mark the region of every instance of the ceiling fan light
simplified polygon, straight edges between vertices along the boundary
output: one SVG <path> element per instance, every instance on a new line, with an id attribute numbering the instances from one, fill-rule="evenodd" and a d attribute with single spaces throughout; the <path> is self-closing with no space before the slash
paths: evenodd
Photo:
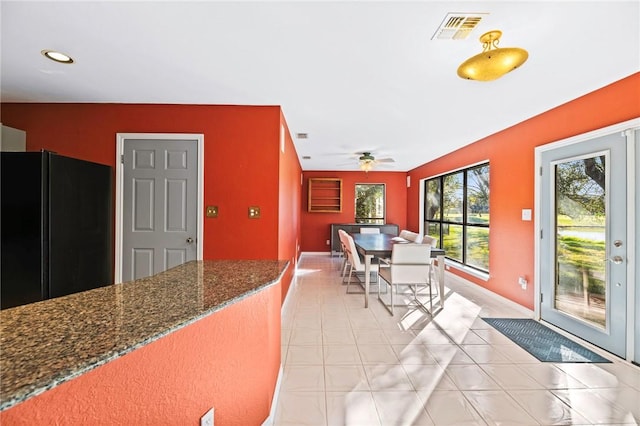
<path id="1" fill-rule="evenodd" d="M 359 165 L 361 170 L 367 172 L 372 170 L 373 169 L 374 161 L 372 160 L 366 159 L 368 160 L 361 160 Z"/>
<path id="2" fill-rule="evenodd" d="M 522 65 L 528 58 L 528 52 L 524 49 L 515 47 L 505 48 L 498 48 L 497 45 L 502 32 L 498 30 L 494 30 L 481 35 L 480 40 L 483 44 L 483 52 L 472 57 L 463 62 L 458 68 L 457 73 L 461 78 L 480 81 L 489 81 L 494 80 L 515 69 Z"/>
<path id="3" fill-rule="evenodd" d="M 370 171 L 372 170 L 374 165 L 375 165 L 375 159 L 371 154 L 370 152 L 363 152 L 361 157 L 360 155 L 359 159 L 359 163 L 360 169 L 366 172 Z"/>

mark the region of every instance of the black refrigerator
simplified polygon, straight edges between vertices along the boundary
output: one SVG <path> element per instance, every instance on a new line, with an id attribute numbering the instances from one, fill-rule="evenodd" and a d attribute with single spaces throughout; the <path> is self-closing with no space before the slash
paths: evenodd
<path id="1" fill-rule="evenodd" d="M 0 259 L 0 304 L 2 309 L 62 296 L 103 286 L 113 284 L 112 181 L 112 167 L 67 157 L 50 152 L 0 152 Z"/>

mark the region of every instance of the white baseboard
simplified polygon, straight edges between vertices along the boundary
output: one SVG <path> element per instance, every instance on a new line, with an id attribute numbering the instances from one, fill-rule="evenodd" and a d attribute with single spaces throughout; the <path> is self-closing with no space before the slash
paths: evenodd
<path id="1" fill-rule="evenodd" d="M 273 426 L 275 420 L 276 410 L 280 393 L 280 389 L 283 375 L 283 367 L 281 363 L 273 397 L 269 415 L 262 424 L 262 426 Z"/>
<path id="2" fill-rule="evenodd" d="M 312 255 L 316 256 L 318 255 L 331 256 L 331 252 L 329 251 L 327 252 L 301 252 L 301 257 L 305 255 Z"/>
<path id="3" fill-rule="evenodd" d="M 534 318 L 535 314 L 534 311 L 527 308 L 511 300 L 488 289 L 451 272 L 446 271 L 445 274 L 446 274 L 445 283 L 446 285 L 447 279 L 452 280 L 459 280 L 464 284 L 469 286 L 477 290 L 482 293 L 488 297 L 498 300 L 502 303 L 508 305 L 512 308 L 519 311 L 524 315 L 530 318 Z"/>

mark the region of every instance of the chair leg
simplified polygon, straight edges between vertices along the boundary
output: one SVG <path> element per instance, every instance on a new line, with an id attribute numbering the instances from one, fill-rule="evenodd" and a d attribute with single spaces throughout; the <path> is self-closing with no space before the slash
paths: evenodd
<path id="1" fill-rule="evenodd" d="M 344 277 L 346 273 L 346 271 L 348 264 L 348 259 L 345 257 L 343 261 L 342 273 L 341 276 L 343 279 L 344 282 Z"/>
<path id="2" fill-rule="evenodd" d="M 353 265 L 350 265 L 349 275 L 348 278 L 346 292 L 349 293 L 349 288 L 351 281 L 352 274 L 353 270 Z"/>
<path id="3" fill-rule="evenodd" d="M 390 283 L 391 289 L 390 287 L 390 292 L 391 310 L 391 315 L 394 316 L 394 296 L 393 298 L 394 291 L 393 286 L 394 288 L 394 284 Z M 397 291 L 397 284 L 396 287 L 396 293 Z"/>
<path id="4" fill-rule="evenodd" d="M 432 266 L 430 266 L 429 276 L 428 278 L 429 292 L 430 306 L 430 310 L 432 316 L 433 314 L 433 292 L 432 281 L 431 276 Z"/>

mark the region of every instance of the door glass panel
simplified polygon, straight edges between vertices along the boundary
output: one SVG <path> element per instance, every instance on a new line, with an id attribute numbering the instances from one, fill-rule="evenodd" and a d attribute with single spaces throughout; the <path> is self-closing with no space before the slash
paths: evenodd
<path id="1" fill-rule="evenodd" d="M 554 302 L 555 309 L 602 329 L 606 328 L 607 271 L 606 266 L 606 232 L 607 216 L 606 169 L 605 154 L 591 157 L 561 162 L 555 165 L 555 254 L 556 260 Z"/>

